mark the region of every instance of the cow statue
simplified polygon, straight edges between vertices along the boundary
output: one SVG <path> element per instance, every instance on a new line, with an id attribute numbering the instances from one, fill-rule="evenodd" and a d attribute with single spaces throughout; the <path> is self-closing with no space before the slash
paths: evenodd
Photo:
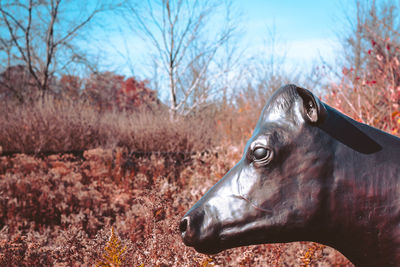
<path id="1" fill-rule="evenodd" d="M 184 243 L 202 253 L 213 254 L 229 248 L 254 244 L 302 241 L 313 241 L 330 246 L 338 250 L 357 266 L 400 266 L 400 139 L 370 126 L 355 121 L 322 102 L 309 91 L 294 85 L 287 85 L 277 90 L 271 97 L 264 108 L 252 136 L 246 145 L 242 159 L 186 213 L 179 224 L 179 229 Z"/>

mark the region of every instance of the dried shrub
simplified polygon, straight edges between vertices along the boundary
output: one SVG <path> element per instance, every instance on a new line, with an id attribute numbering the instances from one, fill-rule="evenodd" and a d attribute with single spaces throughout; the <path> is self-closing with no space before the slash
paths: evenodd
<path id="1" fill-rule="evenodd" d="M 124 257 L 123 255 L 126 250 L 126 246 L 123 246 L 121 241 L 114 231 L 114 228 L 112 228 L 110 238 L 108 242 L 107 241 L 107 245 L 104 249 L 105 253 L 103 255 L 103 260 L 96 265 L 97 266 L 105 267 L 112 266 L 119 267 L 124 261 Z"/>
<path id="2" fill-rule="evenodd" d="M 30 105 L 17 105 L 4 103 L 0 108 L 0 144 L 3 148 L 3 152 L 17 152 L 36 153 L 46 151 L 77 151 L 95 147 L 100 144 L 98 125 L 100 118 L 98 113 L 83 102 L 78 102 L 67 99 L 59 100 L 52 96 L 48 96 L 35 101 Z"/>
<path id="3" fill-rule="evenodd" d="M 180 239 L 178 224 L 181 217 L 212 185 L 234 165 L 241 153 L 234 146 L 226 150 L 218 148 L 208 152 L 199 152 L 192 155 L 188 161 L 178 161 L 181 166 L 176 173 L 173 169 L 179 164 L 171 164 L 174 160 L 172 155 L 156 155 L 137 157 L 129 154 L 126 149 L 95 149 L 86 151 L 81 158 L 70 154 L 37 157 L 22 154 L 0 157 L 0 230 L 0 266 L 52 265 L 63 266 L 92 266 L 102 261 L 105 247 L 109 244 L 111 226 L 119 237 L 121 248 L 126 248 L 121 266 L 271 266 L 285 264 L 300 266 L 303 255 L 308 251 L 308 243 L 265 245 L 245 247 L 228 250 L 211 257 L 196 253 L 194 249 L 186 247 Z M 318 263 L 349 265 L 345 258 L 331 249 L 325 248 Z"/>
<path id="4" fill-rule="evenodd" d="M 178 117 L 173 120 L 170 119 L 170 113 L 163 111 L 157 112 L 126 113 L 114 112 L 110 112 L 103 115 L 100 131 L 108 137 L 104 139 L 107 147 L 127 147 L 130 151 L 151 152 L 169 152 L 173 153 L 202 151 L 215 145 L 218 140 L 218 135 L 213 130 L 214 126 L 212 121 L 203 120 L 195 117 L 193 118 Z"/>
<path id="5" fill-rule="evenodd" d="M 0 145 L 5 153 L 19 152 L 24 153 L 38 153 L 82 151 L 98 147 L 124 147 L 131 151 L 152 152 L 189 152 L 204 150 L 214 145 L 219 138 L 212 129 L 215 128 L 213 121 L 202 120 L 194 117 L 190 118 L 178 117 L 171 122 L 168 112 L 163 111 L 145 112 L 125 112 L 113 111 L 99 112 L 83 100 L 58 99 L 53 96 L 48 96 L 35 101 L 30 105 L 14 105 L 8 104 L 0 105 Z"/>
<path id="6" fill-rule="evenodd" d="M 400 129 L 400 25 L 396 19 L 400 6 L 393 1 L 378 3 L 374 2 L 357 3 L 357 21 L 353 22 L 356 27 L 346 36 L 346 50 L 349 55 L 342 66 L 342 72 L 339 76 L 339 82 L 330 83 L 325 98 L 329 104 L 357 120 L 393 134 L 400 135 Z"/>

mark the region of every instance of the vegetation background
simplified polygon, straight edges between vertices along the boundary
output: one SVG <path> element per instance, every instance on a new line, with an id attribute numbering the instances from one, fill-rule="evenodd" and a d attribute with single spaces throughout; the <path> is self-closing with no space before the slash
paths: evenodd
<path id="1" fill-rule="evenodd" d="M 354 1 L 356 16 L 349 17 L 347 31 L 340 34 L 343 47 L 335 64 L 328 64 L 321 59 L 311 70 L 286 71 L 282 66 L 285 59 L 276 55 L 276 36 L 272 28 L 267 39 L 267 46 L 272 52 L 270 58 L 248 57 L 235 45 L 240 37 L 240 16 L 236 15 L 233 1 L 197 1 L 171 0 L 139 2 L 129 1 L 91 1 L 78 6 L 73 2 L 59 0 L 31 1 L 1 1 L 0 9 L 0 266 L 93 266 L 272 266 L 351 265 L 342 255 L 330 248 L 314 243 L 302 242 L 290 244 L 263 245 L 232 249 L 211 257 L 199 254 L 182 244 L 178 231 L 179 219 L 197 200 L 237 162 L 267 99 L 276 89 L 287 83 L 298 83 L 305 88 L 316 89 L 321 99 L 355 119 L 396 135 L 400 135 L 400 38 L 399 3 L 395 1 Z M 147 41 L 149 48 L 149 72 L 146 80 L 120 75 L 117 70 L 102 71 L 90 49 L 93 27 L 98 32 L 103 16 L 119 16 L 132 28 L 132 34 L 137 34 Z M 213 16 L 219 16 L 220 25 L 209 24 Z"/>

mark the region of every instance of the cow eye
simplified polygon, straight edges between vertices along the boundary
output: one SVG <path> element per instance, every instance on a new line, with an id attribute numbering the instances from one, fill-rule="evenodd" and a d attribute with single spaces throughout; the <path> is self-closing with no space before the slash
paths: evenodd
<path id="1" fill-rule="evenodd" d="M 268 149 L 264 147 L 256 147 L 253 151 L 253 156 L 256 161 L 261 161 L 268 160 L 269 156 L 270 158 L 271 151 Z"/>

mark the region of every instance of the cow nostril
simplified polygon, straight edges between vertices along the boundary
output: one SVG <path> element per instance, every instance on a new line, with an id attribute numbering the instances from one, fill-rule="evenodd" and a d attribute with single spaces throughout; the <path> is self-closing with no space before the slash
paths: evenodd
<path id="1" fill-rule="evenodd" d="M 181 220 L 179 227 L 180 232 L 183 233 L 187 230 L 188 223 L 188 219 L 186 218 L 185 218 Z"/>

